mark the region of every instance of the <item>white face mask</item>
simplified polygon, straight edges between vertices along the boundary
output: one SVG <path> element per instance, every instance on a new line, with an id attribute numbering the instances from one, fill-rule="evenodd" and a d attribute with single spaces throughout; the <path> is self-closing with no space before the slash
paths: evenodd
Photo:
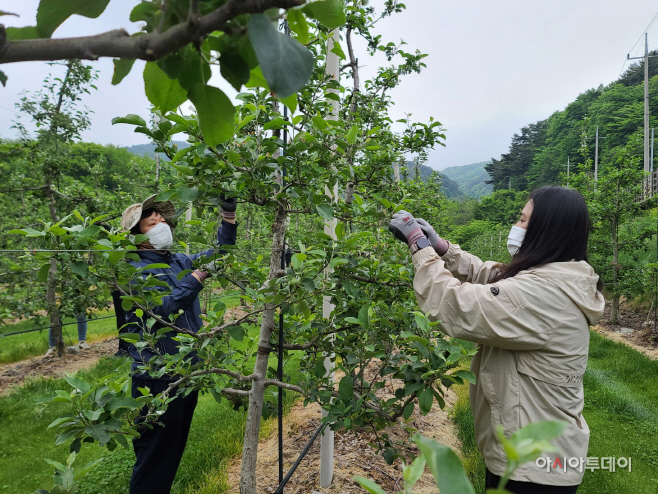
<path id="1" fill-rule="evenodd" d="M 513 256 L 517 253 L 522 244 L 526 233 L 526 229 L 516 226 L 512 226 L 511 230 L 508 236 L 507 242 L 507 246 L 509 253 Z"/>
<path id="2" fill-rule="evenodd" d="M 173 244 L 173 238 L 171 230 L 168 224 L 163 222 L 158 224 L 146 232 L 145 233 L 155 250 L 168 250 Z"/>

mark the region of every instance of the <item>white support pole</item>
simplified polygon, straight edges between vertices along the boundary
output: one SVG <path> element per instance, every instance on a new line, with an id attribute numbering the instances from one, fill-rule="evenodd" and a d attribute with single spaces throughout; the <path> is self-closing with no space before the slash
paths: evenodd
<path id="1" fill-rule="evenodd" d="M 598 180 L 598 157 L 599 135 L 599 128 L 597 125 L 596 129 L 595 144 L 595 158 L 594 177 L 594 181 L 597 182 Z"/>
<path id="2" fill-rule="evenodd" d="M 190 227 L 189 223 L 192 219 L 192 203 L 190 203 L 186 211 L 185 216 L 185 222 L 186 222 L 185 226 L 189 228 Z M 189 246 L 188 244 L 186 251 L 189 256 Z"/>
<path id="3" fill-rule="evenodd" d="M 333 480 L 334 458 L 334 432 L 328 427 L 326 427 L 321 438 L 320 469 L 320 487 L 325 488 L 330 486 Z M 327 41 L 327 51 L 326 74 L 332 78 L 338 80 L 340 76 L 339 58 L 332 50 L 335 43 L 339 43 L 339 29 L 334 29 Z M 333 364 L 334 354 L 325 354 L 324 364 L 330 378 L 330 384 L 334 382 Z M 334 308 L 330 296 L 323 296 L 323 318 L 329 319 Z M 335 240 L 336 236 L 335 230 L 337 223 L 337 219 L 335 218 L 325 223 L 324 232 Z M 328 120 L 338 120 L 339 110 L 339 102 L 332 99 L 330 101 L 332 105 L 332 114 L 327 116 Z M 330 197 L 332 202 L 337 202 L 338 198 L 338 191 L 336 183 L 332 192 L 327 185 L 325 190 L 326 194 Z M 333 92 L 338 95 L 338 91 L 331 89 L 327 92 Z M 322 410 L 322 417 L 326 416 L 326 412 Z"/>
<path id="4" fill-rule="evenodd" d="M 650 168 L 649 163 L 649 74 L 648 34 L 645 32 L 645 46 L 644 69 L 644 171 L 648 173 Z"/>
<path id="5" fill-rule="evenodd" d="M 400 180 L 400 163 L 396 161 L 395 161 L 393 165 L 394 171 L 395 182 L 399 182 Z"/>

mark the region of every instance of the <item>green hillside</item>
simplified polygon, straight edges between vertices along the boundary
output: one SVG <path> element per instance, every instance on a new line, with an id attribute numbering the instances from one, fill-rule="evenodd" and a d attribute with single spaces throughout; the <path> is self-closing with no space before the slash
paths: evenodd
<path id="1" fill-rule="evenodd" d="M 449 167 L 441 170 L 441 174 L 458 184 L 459 190 L 462 194 L 468 197 L 480 198 L 491 193 L 493 189 L 492 185 L 484 182 L 490 179 L 484 167 L 492 162 L 490 161 L 485 161 L 466 165 Z"/>
<path id="2" fill-rule="evenodd" d="M 419 165 L 419 174 L 421 179 L 426 180 L 435 172 L 441 177 L 441 186 L 448 199 L 457 199 L 463 197 L 463 194 L 460 189 L 459 184 L 441 172 L 440 173 L 428 166 L 424 165 Z M 407 178 L 415 178 L 416 170 L 416 164 L 412 161 L 406 161 L 407 170 L 402 169 L 400 171 L 402 179 Z"/>
<path id="3" fill-rule="evenodd" d="M 598 126 L 599 132 L 599 164 L 601 172 L 614 163 L 622 148 L 629 144 L 633 137 L 643 133 L 643 100 L 644 94 L 643 81 L 644 63 L 634 64 L 616 81 L 582 93 L 562 111 L 557 111 L 544 120 L 529 124 L 521 129 L 520 133 L 513 136 L 509 152 L 494 160 L 484 168 L 490 176 L 489 180 L 495 190 L 508 189 L 511 176 L 512 189 L 519 191 L 533 189 L 545 185 L 560 184 L 565 173 L 568 159 L 572 170 L 589 160 L 594 160 L 595 151 L 594 138 Z M 649 92 L 650 128 L 658 125 L 658 58 L 649 58 Z M 633 156 L 642 158 L 643 152 L 641 144 L 633 148 Z M 658 51 L 653 51 L 652 55 L 658 55 Z"/>
<path id="4" fill-rule="evenodd" d="M 131 146 L 124 148 L 129 152 L 134 155 L 138 156 L 142 156 L 146 155 L 151 158 L 155 158 L 155 151 L 156 147 L 155 144 L 149 143 L 145 144 L 141 144 Z M 190 147 L 190 143 L 181 141 L 173 141 L 173 143 L 177 145 L 179 149 Z M 169 158 L 163 153 L 159 153 L 161 159 L 165 161 L 169 161 Z"/>

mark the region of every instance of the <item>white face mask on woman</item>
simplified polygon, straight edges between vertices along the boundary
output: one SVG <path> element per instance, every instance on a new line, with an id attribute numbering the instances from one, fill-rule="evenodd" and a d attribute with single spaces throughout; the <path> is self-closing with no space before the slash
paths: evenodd
<path id="1" fill-rule="evenodd" d="M 512 226 L 511 230 L 508 236 L 507 242 L 507 246 L 509 253 L 513 256 L 517 253 L 522 244 L 526 233 L 526 229 L 516 226 Z"/>
<path id="2" fill-rule="evenodd" d="M 161 222 L 145 233 L 155 250 L 168 250 L 173 244 L 173 237 L 171 229 L 168 224 Z"/>

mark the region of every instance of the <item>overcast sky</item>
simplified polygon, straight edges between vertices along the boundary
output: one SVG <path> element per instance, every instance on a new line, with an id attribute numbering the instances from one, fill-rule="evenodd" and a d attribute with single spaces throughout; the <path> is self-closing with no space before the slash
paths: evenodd
<path id="1" fill-rule="evenodd" d="M 446 128 L 446 146 L 432 151 L 428 164 L 438 169 L 497 158 L 508 150 L 511 138 L 524 125 L 546 118 L 555 111 L 561 110 L 579 94 L 600 84 L 608 84 L 619 76 L 627 54 L 658 12 L 658 3 L 647 0 L 479 0 L 465 2 L 454 0 L 406 0 L 406 11 L 378 24 L 377 29 L 385 40 L 408 42 L 407 50 L 419 49 L 429 55 L 425 60 L 427 67 L 421 74 L 407 76 L 401 86 L 391 93 L 396 104 L 391 115 L 395 120 L 410 112 L 416 120 L 426 121 L 431 115 Z M 110 84 L 113 69 L 112 60 L 106 59 L 92 63 L 100 71 L 99 90 L 83 100 L 93 112 L 91 128 L 83 134 L 86 141 L 127 146 L 147 142 L 142 134 L 133 133 L 130 126 L 110 124 L 113 117 L 136 112 L 147 119 L 149 103 L 144 94 L 141 73 L 144 64 L 136 64 L 129 76 L 117 87 Z M 49 71 L 58 71 L 42 63 L 4 64 L 1 68 L 9 77 L 6 88 L 0 88 L 0 137 L 16 137 L 11 121 L 16 118 L 15 105 L 21 92 L 38 90 Z M 104 14 L 96 20 L 73 16 L 55 32 L 54 37 L 89 35 L 120 27 L 134 33 L 138 27 L 128 21 L 128 15 L 137 0 L 112 0 Z M 7 26 L 34 25 L 38 0 L 0 0 L 0 10 L 15 12 L 21 17 L 2 17 Z M 362 44 L 357 50 L 363 81 L 385 60 L 369 59 Z M 658 25 L 657 21 L 649 30 L 649 50 L 658 47 Z M 236 94 L 218 75 L 210 81 L 232 96 Z M 632 49 L 631 56 L 643 55 L 643 40 Z M 382 0 L 370 0 L 373 6 L 382 5 Z"/>

